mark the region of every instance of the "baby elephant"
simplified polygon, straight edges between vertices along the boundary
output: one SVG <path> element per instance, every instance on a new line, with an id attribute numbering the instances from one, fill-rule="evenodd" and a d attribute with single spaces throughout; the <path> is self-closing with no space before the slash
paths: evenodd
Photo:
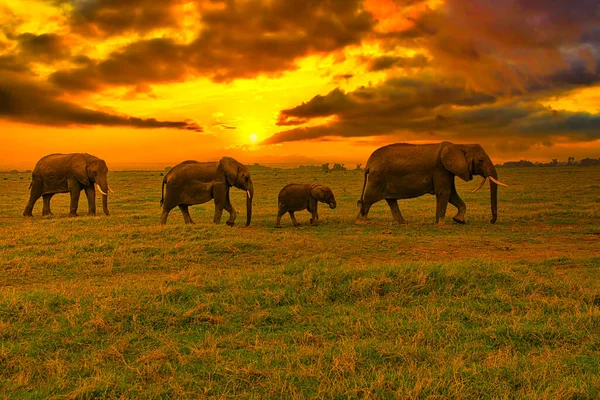
<path id="1" fill-rule="evenodd" d="M 294 212 L 306 209 L 313 215 L 310 221 L 312 225 L 317 225 L 318 221 L 317 206 L 319 202 L 328 204 L 332 210 L 336 207 L 336 202 L 333 193 L 329 187 L 318 184 L 289 184 L 280 191 L 278 198 L 278 206 L 279 208 L 275 228 L 281 228 L 280 222 L 282 215 L 288 212 L 292 220 L 294 226 L 300 225 L 294 216 Z"/>

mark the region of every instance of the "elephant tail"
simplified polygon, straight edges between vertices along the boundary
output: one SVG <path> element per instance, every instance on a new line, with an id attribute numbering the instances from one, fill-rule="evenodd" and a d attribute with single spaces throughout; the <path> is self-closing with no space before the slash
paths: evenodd
<path id="1" fill-rule="evenodd" d="M 30 184 L 28 188 L 28 190 L 31 189 L 33 182 L 30 182 Z"/>
<path id="2" fill-rule="evenodd" d="M 167 177 L 166 175 L 163 179 L 162 184 L 162 190 L 160 204 L 162 206 L 164 202 L 164 188 L 166 183 Z"/>
<path id="3" fill-rule="evenodd" d="M 367 182 L 369 172 L 369 168 L 367 167 L 364 172 L 364 181 L 361 196 L 360 200 L 357 203 L 358 207 L 362 207 L 363 202 L 364 198 L 364 194 Z"/>

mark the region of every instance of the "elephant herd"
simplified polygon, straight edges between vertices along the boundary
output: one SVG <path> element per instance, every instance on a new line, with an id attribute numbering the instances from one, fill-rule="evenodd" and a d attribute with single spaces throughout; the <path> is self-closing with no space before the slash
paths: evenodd
<path id="1" fill-rule="evenodd" d="M 406 223 L 398 206 L 397 200 L 417 197 L 427 194 L 434 194 L 437 200 L 436 213 L 436 223 L 445 216 L 448 203 L 454 205 L 458 211 L 453 220 L 458 223 L 465 223 L 466 206 L 456 191 L 454 176 L 470 182 L 475 174 L 482 176 L 482 181 L 474 191 L 479 190 L 489 177 L 490 182 L 491 224 L 497 221 L 497 186 L 508 186 L 499 181 L 495 167 L 483 148 L 477 144 L 455 144 L 448 142 L 418 145 L 401 143 L 387 145 L 375 150 L 369 158 L 365 168 L 362 192 L 358 205 L 360 209 L 356 223 L 365 223 L 371 206 L 382 199 L 388 203 L 395 223 Z M 170 211 L 177 206 L 181 211 L 186 223 L 193 223 L 188 206 L 204 203 L 214 199 L 215 207 L 214 222 L 219 224 L 224 209 L 230 214 L 226 224 L 233 227 L 237 213 L 230 200 L 229 188 L 234 187 L 246 191 L 247 226 L 251 223 L 254 188 L 248 167 L 229 157 L 224 157 L 218 162 L 185 161 L 175 166 L 163 178 L 160 223 L 165 225 Z M 50 204 L 51 198 L 57 193 L 70 193 L 70 216 L 76 216 L 80 194 L 84 189 L 88 202 L 88 214 L 95 215 L 96 211 L 95 197 L 96 189 L 101 192 L 104 215 L 109 215 L 107 194 L 111 192 L 107 179 L 108 169 L 105 161 L 89 154 L 78 153 L 74 154 L 51 154 L 40 159 L 33 169 L 29 200 L 22 215 L 30 217 L 37 199 L 43 198 L 42 215 L 52 215 Z M 280 227 L 281 217 L 288 212 L 294 226 L 299 225 L 293 213 L 306 209 L 311 213 L 311 225 L 318 224 L 318 202 L 328 204 L 333 210 L 337 204 L 333 193 L 329 187 L 318 184 L 289 184 L 281 190 L 278 197 L 278 210 L 275 227 Z"/>

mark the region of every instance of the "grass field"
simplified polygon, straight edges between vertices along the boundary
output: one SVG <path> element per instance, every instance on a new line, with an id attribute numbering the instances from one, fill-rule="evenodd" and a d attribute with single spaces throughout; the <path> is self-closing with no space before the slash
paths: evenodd
<path id="1" fill-rule="evenodd" d="M 452 224 L 455 209 L 450 205 L 445 225 L 435 225 L 435 197 L 429 196 L 399 202 L 408 225 L 391 225 L 391 212 L 384 201 L 372 206 L 369 226 L 354 225 L 363 177 L 359 171 L 328 173 L 293 170 L 252 170 L 256 193 L 252 226 L 245 228 L 244 192 L 232 189 L 232 202 L 240 213 L 235 226 L 212 225 L 213 203 L 190 208 L 197 225 L 185 225 L 178 209 L 172 211 L 167 226 L 159 226 L 161 172 L 111 172 L 110 217 L 88 217 L 85 196 L 81 198 L 79 218 L 68 218 L 68 195 L 54 196 L 52 217 L 41 217 L 41 200 L 30 219 L 21 216 L 28 197 L 29 173 L 0 173 L 0 398 L 30 398 L 155 397 L 166 398 L 510 398 L 583 399 L 600 397 L 600 168 L 558 167 L 550 168 L 499 169 L 500 179 L 511 187 L 499 189 L 499 219 L 490 225 L 489 185 L 476 194 L 469 193 L 479 181 L 456 183 L 467 206 L 467 225 Z M 296 213 L 302 227 L 292 228 L 288 215 L 282 218 L 283 229 L 274 229 L 278 190 L 289 182 L 328 184 L 336 194 L 337 209 L 320 206 L 320 227 L 309 226 L 309 212 Z"/>

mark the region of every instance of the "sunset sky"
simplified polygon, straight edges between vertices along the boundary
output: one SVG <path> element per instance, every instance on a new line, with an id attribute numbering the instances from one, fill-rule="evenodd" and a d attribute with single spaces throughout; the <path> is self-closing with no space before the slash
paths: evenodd
<path id="1" fill-rule="evenodd" d="M 215 160 L 226 154 L 246 163 L 364 163 L 374 149 L 393 142 L 434 142 L 481 143 L 495 162 L 519 159 L 540 160 L 600 157 L 600 1 L 591 0 L 131 0 L 3 0 L 0 6 L 0 168 L 31 169 L 40 156 L 56 152 L 87 152 L 105 159 L 111 169 L 163 167 L 188 159 Z"/>

